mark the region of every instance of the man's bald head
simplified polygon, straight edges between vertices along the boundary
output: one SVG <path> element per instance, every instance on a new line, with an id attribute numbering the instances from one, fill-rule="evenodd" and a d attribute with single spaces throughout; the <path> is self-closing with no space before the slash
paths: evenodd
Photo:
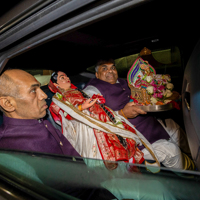
<path id="1" fill-rule="evenodd" d="M 23 70 L 9 69 L 11 70 L 6 70 L 0 77 L 0 97 L 5 96 L 10 96 L 15 98 L 20 96 L 19 92 L 19 88 L 15 81 L 12 77 L 13 77 L 12 75 L 18 72 L 18 71 L 22 71 Z M 10 75 L 11 74 L 11 77 Z"/>

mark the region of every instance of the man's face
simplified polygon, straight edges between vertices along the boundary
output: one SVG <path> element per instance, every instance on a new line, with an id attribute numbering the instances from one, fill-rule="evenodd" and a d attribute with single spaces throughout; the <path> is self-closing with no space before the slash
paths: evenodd
<path id="1" fill-rule="evenodd" d="M 38 119 L 42 118 L 46 115 L 46 111 L 47 107 L 45 99 L 47 98 L 47 96 L 40 88 L 40 83 L 31 75 L 21 70 L 18 70 L 14 75 L 14 77 L 12 73 L 10 77 L 15 81 L 19 88 L 19 93 L 18 97 L 14 98 L 16 103 L 15 105 L 14 118 L 23 119 Z"/>
<path id="2" fill-rule="evenodd" d="M 60 88 L 66 89 L 65 90 L 69 89 L 71 85 L 71 81 L 70 80 L 68 76 L 67 78 L 67 75 L 63 72 L 60 71 L 58 72 L 57 83 Z"/>
<path id="3" fill-rule="evenodd" d="M 113 63 L 105 63 L 107 64 L 100 65 L 98 69 L 98 72 L 96 72 L 96 77 L 101 80 L 102 80 L 111 84 L 115 84 L 118 78 L 118 74 L 115 66 Z"/>

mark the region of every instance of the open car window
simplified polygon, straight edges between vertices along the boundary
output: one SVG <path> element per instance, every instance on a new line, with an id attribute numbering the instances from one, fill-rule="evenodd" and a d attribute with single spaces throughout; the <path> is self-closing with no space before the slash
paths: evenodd
<path id="1" fill-rule="evenodd" d="M 44 154 L 40 153 L 6 150 L 0 150 L 0 162 L 1 178 L 8 178 L 16 184 L 21 184 L 22 186 L 21 190 L 26 188 L 39 195 L 47 197 L 49 199 L 77 199 L 73 197 L 74 192 L 81 191 L 87 191 L 87 194 L 80 192 L 80 197 L 82 200 L 84 195 L 88 196 L 88 193 L 91 193 L 91 200 L 93 195 L 100 197 L 109 199 L 122 198 L 121 194 L 126 192 L 128 198 L 134 199 L 142 196 L 148 199 L 162 199 L 162 194 L 169 199 L 199 199 L 200 195 L 200 172 L 178 170 L 176 169 L 169 169 L 161 167 L 160 172 L 154 174 L 148 171 L 144 165 L 136 165 L 123 162 L 118 162 L 118 167 L 114 170 L 109 170 L 105 168 L 104 161 L 84 158 L 84 159 L 68 156 Z M 114 197 L 110 196 L 110 192 L 116 196 Z"/>

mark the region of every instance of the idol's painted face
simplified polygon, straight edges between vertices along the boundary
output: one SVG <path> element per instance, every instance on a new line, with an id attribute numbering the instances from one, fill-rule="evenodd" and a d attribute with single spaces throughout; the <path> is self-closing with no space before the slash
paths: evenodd
<path id="1" fill-rule="evenodd" d="M 111 84 L 115 84 L 118 78 L 118 74 L 115 66 L 114 63 L 105 63 L 107 64 L 100 65 L 98 69 L 98 72 L 96 72 L 96 77 L 101 80 L 102 80 Z"/>
<path id="2" fill-rule="evenodd" d="M 59 71 L 58 73 L 57 80 L 57 85 L 61 88 L 65 89 L 65 90 L 69 89 L 71 85 L 71 81 L 70 80 L 68 76 L 67 78 L 67 75 L 63 72 Z"/>

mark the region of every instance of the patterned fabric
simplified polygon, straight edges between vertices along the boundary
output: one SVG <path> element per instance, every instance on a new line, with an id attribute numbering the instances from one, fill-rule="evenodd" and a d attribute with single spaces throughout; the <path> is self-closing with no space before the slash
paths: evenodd
<path id="1" fill-rule="evenodd" d="M 129 161 L 132 157 L 133 163 L 141 163 L 145 160 L 143 158 L 143 154 L 136 146 L 136 142 L 132 139 L 125 139 L 127 144 L 126 148 L 121 144 L 116 134 L 109 134 L 99 130 L 95 129 L 92 130 L 94 130 L 94 134 L 97 141 L 98 147 L 100 151 L 102 159 L 104 160 L 115 161 L 122 161 L 129 162 Z M 67 101 L 71 103 L 72 105 L 76 107 L 77 105 L 82 104 L 87 100 L 83 97 L 82 93 L 77 90 L 73 89 L 69 89 L 68 91 L 63 91 L 59 87 L 59 91 L 62 93 L 63 97 L 62 101 Z M 103 122 L 109 122 L 110 120 L 106 113 L 104 111 L 99 104 L 95 103 L 92 107 L 88 108 L 88 110 L 90 114 L 90 116 Z M 59 114 L 60 109 L 55 107 L 57 106 L 52 102 L 50 109 L 51 112 L 53 117 L 58 121 L 58 117 L 62 120 L 60 115 Z M 135 130 L 131 128 L 131 127 L 124 123 L 124 128 L 131 131 L 135 134 Z M 68 115 L 66 116 L 69 119 Z M 112 113 L 110 110 L 109 111 Z"/>
<path id="2" fill-rule="evenodd" d="M 131 84 L 136 82 L 138 78 L 138 76 L 142 75 L 141 67 L 140 66 L 145 64 L 145 61 L 140 57 L 138 57 L 133 64 L 129 71 L 127 75 L 127 80 L 130 85 L 131 85 Z M 154 74 L 156 74 L 156 72 L 154 68 L 149 64 L 147 65 L 150 67 L 150 71 Z"/>

